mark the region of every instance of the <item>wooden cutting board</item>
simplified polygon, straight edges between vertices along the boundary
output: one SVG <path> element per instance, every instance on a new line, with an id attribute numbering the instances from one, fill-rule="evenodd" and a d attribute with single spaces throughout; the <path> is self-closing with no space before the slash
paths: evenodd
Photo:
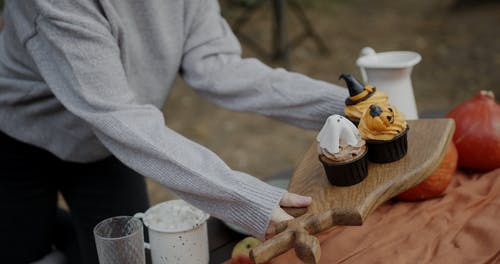
<path id="1" fill-rule="evenodd" d="M 296 169 L 291 179 L 288 190 L 295 193 L 313 197 L 313 202 L 308 208 L 306 213 L 289 222 L 283 222 L 277 225 L 273 231 L 278 234 L 266 241 L 251 252 L 252 263 L 265 263 L 274 257 L 287 251 L 291 248 L 295 248 L 297 256 L 306 263 L 318 263 L 321 254 L 319 242 L 313 235 L 337 225 L 361 225 L 371 212 L 382 203 L 417 184 L 429 176 L 437 167 L 443 158 L 454 131 L 454 121 L 450 119 L 420 119 L 408 122 L 410 129 L 408 133 L 408 152 L 406 156 L 395 162 L 383 164 L 369 163 L 367 177 L 361 182 L 355 185 L 346 187 L 339 187 L 331 185 L 328 181 L 323 168 L 318 158 L 316 141 L 314 142 Z M 293 209 L 289 209 L 290 214 L 296 214 Z"/>

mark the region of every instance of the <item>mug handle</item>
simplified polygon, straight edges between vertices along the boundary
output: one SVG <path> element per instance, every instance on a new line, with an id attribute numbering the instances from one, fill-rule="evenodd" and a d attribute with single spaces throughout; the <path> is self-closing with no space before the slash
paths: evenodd
<path id="1" fill-rule="evenodd" d="M 142 221 L 144 225 L 143 217 L 144 219 L 144 213 L 137 213 L 132 217 L 137 218 Z M 150 250 L 151 250 L 151 247 L 149 243 L 145 242 L 144 243 L 144 248 Z"/>

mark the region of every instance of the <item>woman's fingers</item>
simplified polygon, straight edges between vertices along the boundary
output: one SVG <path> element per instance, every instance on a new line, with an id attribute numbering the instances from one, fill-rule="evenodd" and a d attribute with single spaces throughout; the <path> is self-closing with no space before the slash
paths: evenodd
<path id="1" fill-rule="evenodd" d="M 283 196 L 280 202 L 280 205 L 286 207 L 305 207 L 311 204 L 312 200 L 312 198 L 307 196 L 303 196 L 292 193 L 291 193 L 286 192 Z"/>
<path id="2" fill-rule="evenodd" d="M 273 236 L 277 233 L 281 232 L 280 223 L 288 221 L 294 219 L 294 218 L 285 212 L 281 207 L 277 207 L 272 213 L 271 216 L 270 223 L 267 230 L 265 235 L 266 239 Z"/>
<path id="3" fill-rule="evenodd" d="M 282 208 L 278 207 L 272 212 L 271 219 L 271 223 L 278 223 L 283 221 L 287 221 L 293 219 L 293 217 L 286 213 Z"/>
<path id="4" fill-rule="evenodd" d="M 270 224 L 266 233 L 266 239 L 282 231 L 282 229 L 286 228 L 286 223 L 282 223 L 294 219 L 294 217 L 285 212 L 281 207 L 277 207 L 271 214 Z M 312 197 L 303 196 L 287 192 L 283 196 L 280 202 L 280 206 L 287 207 L 305 207 L 311 204 L 312 200 Z"/>

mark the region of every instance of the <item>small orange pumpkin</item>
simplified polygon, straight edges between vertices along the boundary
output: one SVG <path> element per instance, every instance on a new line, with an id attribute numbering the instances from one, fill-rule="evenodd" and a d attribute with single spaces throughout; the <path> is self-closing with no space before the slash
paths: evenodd
<path id="1" fill-rule="evenodd" d="M 457 168 L 458 154 L 457 150 L 453 142 L 450 142 L 449 146 L 445 155 L 442 161 L 435 171 L 426 179 L 417 185 L 410 189 L 396 196 L 396 199 L 407 201 L 415 201 L 428 199 L 440 196 L 446 189 L 450 182 Z"/>

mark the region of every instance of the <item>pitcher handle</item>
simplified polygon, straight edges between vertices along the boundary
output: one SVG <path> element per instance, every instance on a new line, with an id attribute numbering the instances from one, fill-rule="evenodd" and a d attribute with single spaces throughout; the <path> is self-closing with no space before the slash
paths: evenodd
<path id="1" fill-rule="evenodd" d="M 359 58 L 366 56 L 370 56 L 376 54 L 376 52 L 373 48 L 369 47 L 365 47 L 361 49 L 359 56 Z M 367 77 L 366 70 L 362 67 L 360 67 L 360 71 L 362 76 L 363 82 L 366 83 L 368 82 Z"/>
<path id="2" fill-rule="evenodd" d="M 361 49 L 359 57 L 367 56 L 376 54 L 376 52 L 373 48 L 369 47 L 365 47 Z"/>

